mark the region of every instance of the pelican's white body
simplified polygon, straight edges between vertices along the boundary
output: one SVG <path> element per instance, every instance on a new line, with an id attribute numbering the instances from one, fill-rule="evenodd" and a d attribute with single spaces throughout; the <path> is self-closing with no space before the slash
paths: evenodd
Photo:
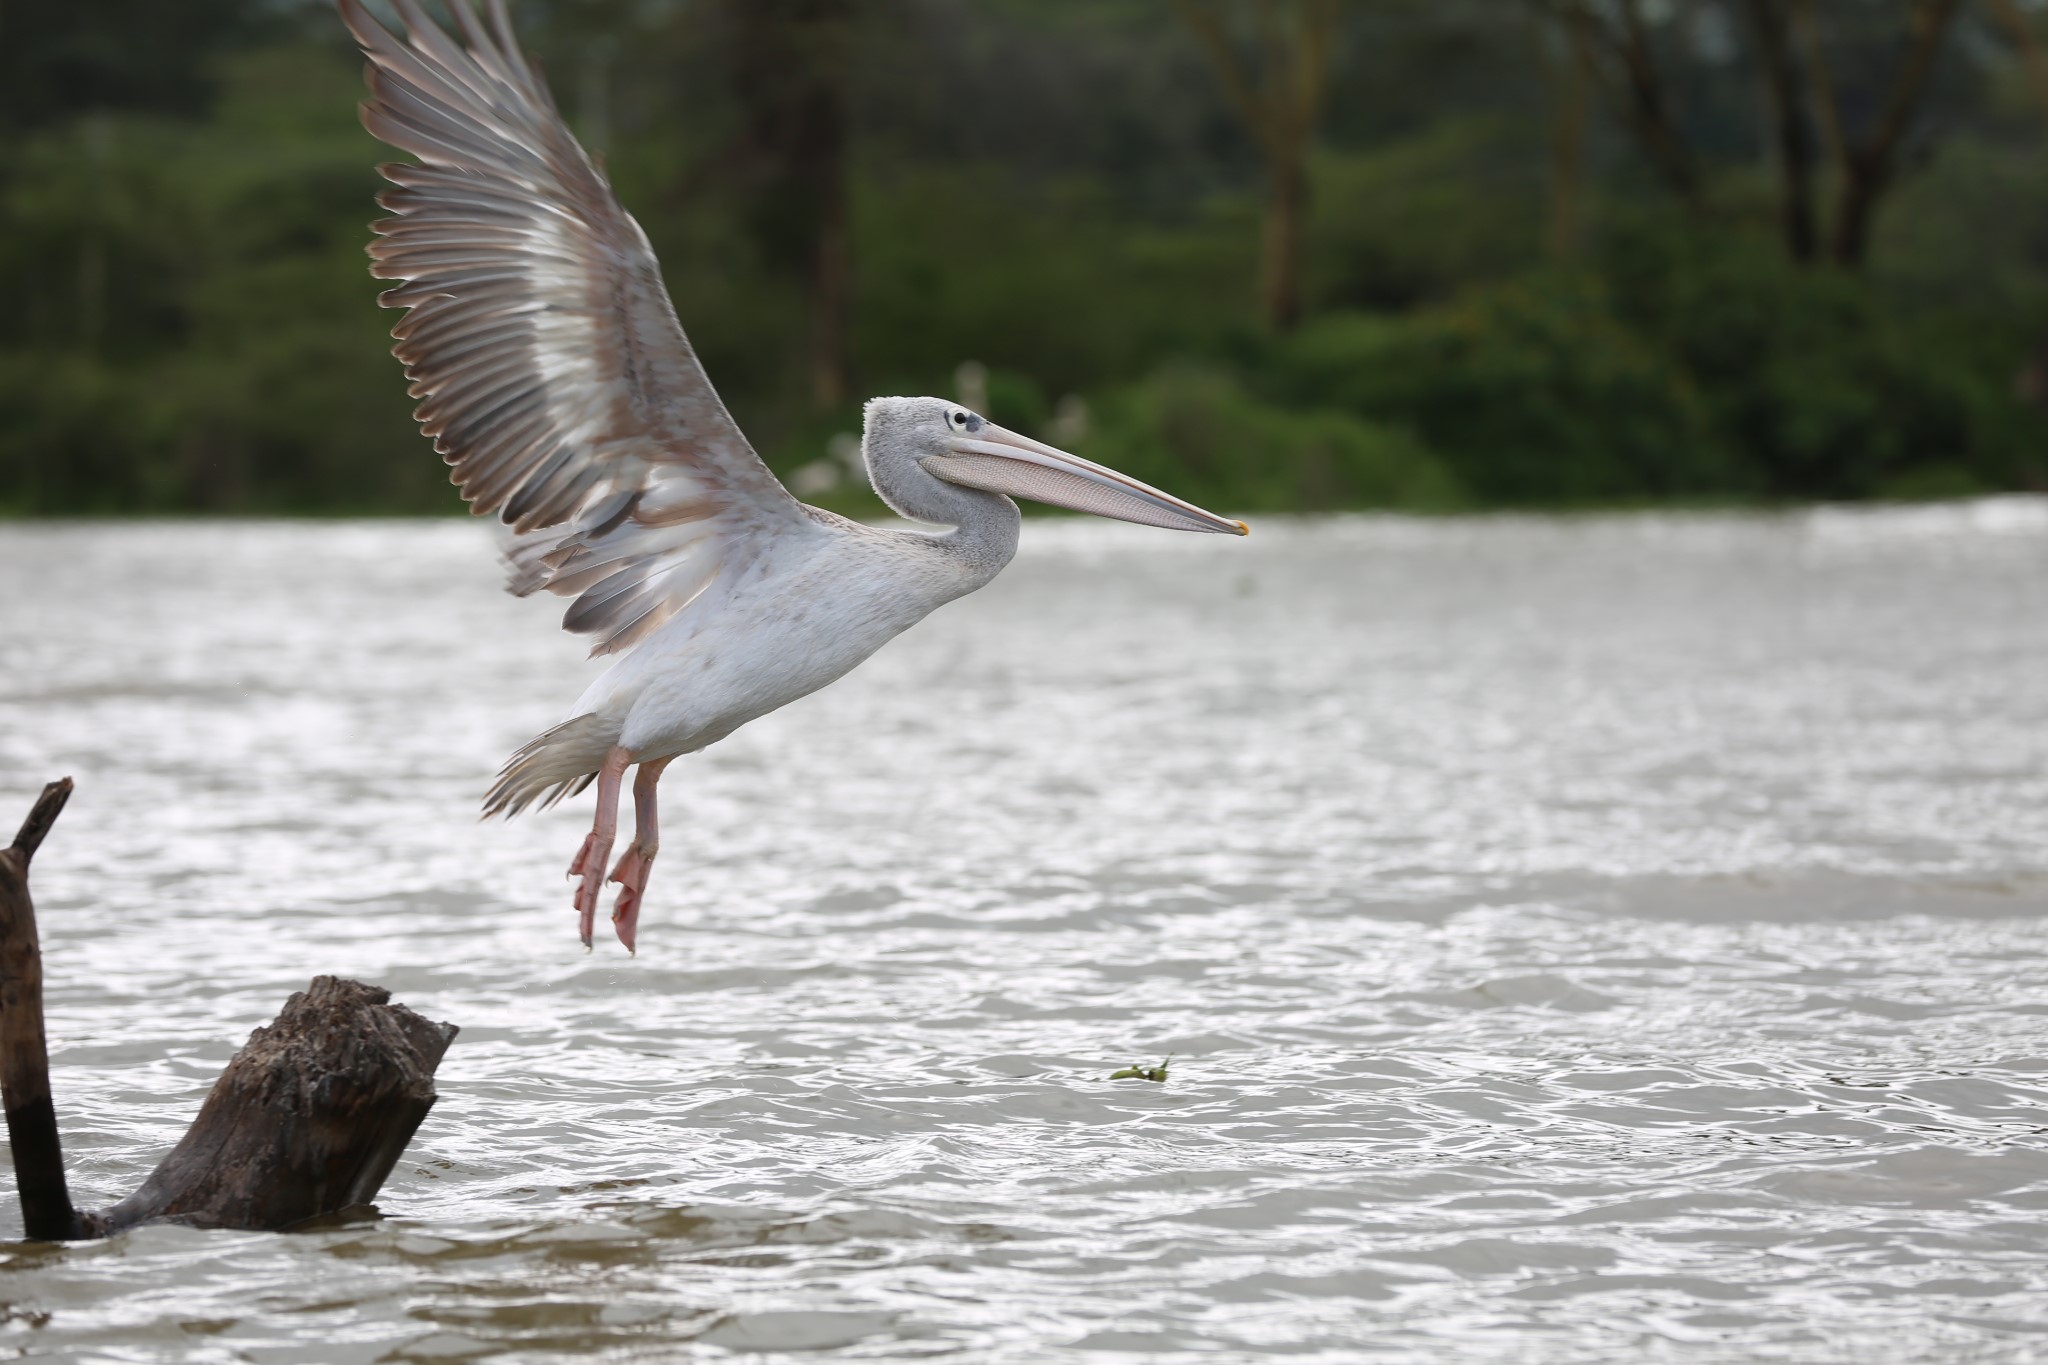
<path id="1" fill-rule="evenodd" d="M 728 583 L 718 582 L 593 682 L 571 709 L 569 720 L 587 716 L 593 721 L 577 726 L 575 764 L 593 762 L 615 743 L 645 762 L 701 750 L 749 722 L 835 681 L 940 605 L 978 589 L 1006 564 L 1014 550 L 1014 534 L 983 545 L 983 538 L 878 529 L 812 509 L 808 527 L 777 538 Z"/>

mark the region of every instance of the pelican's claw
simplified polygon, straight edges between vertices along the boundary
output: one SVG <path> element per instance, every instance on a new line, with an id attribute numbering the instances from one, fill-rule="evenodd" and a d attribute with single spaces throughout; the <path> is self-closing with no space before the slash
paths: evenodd
<path id="1" fill-rule="evenodd" d="M 582 878 L 574 895 L 574 906 L 579 916 L 579 935 L 582 943 L 588 950 L 594 946 L 594 927 L 597 904 L 602 889 L 605 865 L 609 855 L 609 839 L 601 842 L 594 832 L 587 836 L 578 854 L 568 869 L 568 876 Z"/>
<path id="2" fill-rule="evenodd" d="M 622 885 L 611 917 L 619 940 L 633 954 L 636 950 L 637 921 L 643 894 L 648 882 L 656 850 L 644 846 L 636 839 L 621 856 L 609 879 Z"/>

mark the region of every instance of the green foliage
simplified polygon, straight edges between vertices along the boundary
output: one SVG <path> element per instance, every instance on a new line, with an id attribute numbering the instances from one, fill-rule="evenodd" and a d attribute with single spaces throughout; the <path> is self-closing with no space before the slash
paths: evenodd
<path id="1" fill-rule="evenodd" d="M 1303 410 L 1266 403 L 1246 393 L 1228 373 L 1218 369 L 1179 365 L 1165 367 L 1140 383 L 1112 392 L 1099 403 L 1097 423 L 1081 448 L 1089 457 L 1203 504 L 1246 512 L 1303 511 L 1345 506 L 1447 511 L 1464 501 L 1459 481 L 1407 431 L 1330 409 Z"/>
<path id="2" fill-rule="evenodd" d="M 1768 244 L 1748 237 L 1668 229 L 1635 231 L 1618 239 L 1603 265 L 1620 319 L 1684 370 L 1702 396 L 1713 431 L 1730 458 L 1733 488 L 1770 497 L 1863 498 L 1916 488 L 1975 491 L 2040 483 L 2048 469 L 2041 456 L 2048 423 L 2013 394 L 2012 376 L 2022 349 L 2012 322 L 1900 307 L 1869 280 L 1837 270 L 1796 268 Z"/>
<path id="3" fill-rule="evenodd" d="M 996 370 L 988 372 L 986 384 L 988 399 L 983 415 L 1001 424 L 1023 432 L 1044 432 L 1051 422 L 1053 411 L 1042 386 L 1030 374 L 1008 370 Z"/>
<path id="4" fill-rule="evenodd" d="M 1537 266 L 1541 241 L 1542 184 L 1529 150 L 1526 130 L 1490 120 L 1451 117 L 1410 137 L 1384 143 L 1365 153 L 1324 152 L 1316 162 L 1316 192 L 1310 229 L 1311 295 L 1327 308 L 1405 309 L 1449 299 L 1478 281 L 1498 279 Z"/>
<path id="5" fill-rule="evenodd" d="M 1618 235 L 1590 273 L 1531 271 L 1410 313 L 1330 313 L 1252 354 L 1259 392 L 1294 411 L 1328 409 L 1413 432 L 1477 503 L 1505 505 L 1577 505 L 1668 500 L 1947 496 L 2048 483 L 2048 421 L 2014 395 L 2010 376 L 2023 338 L 1976 315 L 1899 308 L 1873 281 L 1837 271 L 1796 268 L 1768 244 L 1724 229 L 1709 233 L 1662 223 Z"/>
<path id="6" fill-rule="evenodd" d="M 1396 318 L 1350 313 L 1320 320 L 1273 348 L 1264 376 L 1273 393 L 1292 404 L 1326 404 L 1374 421 L 1398 423 L 1417 432 L 1480 501 L 1506 504 L 1581 503 L 1706 494 L 1726 488 L 1726 470 L 1706 431 L 1700 405 L 1685 375 L 1617 322 L 1596 286 L 1579 278 L 1537 276 L 1472 291 L 1453 303 Z"/>
<path id="7" fill-rule="evenodd" d="M 217 127 L 143 116 L 96 116 L 24 140 L 9 159 L 0 185 L 8 231 L 0 237 L 0 270 L 18 304 L 0 323 L 0 504 L 20 512 L 208 509 L 317 510 L 421 509 L 447 505 L 442 473 L 408 429 L 403 384 L 363 267 L 361 223 L 375 186 L 366 139 L 330 115 L 354 98 L 354 64 L 338 55 L 294 47 L 253 53 L 227 65 Z"/>
<path id="8" fill-rule="evenodd" d="M 1042 389 L 1061 394 L 1144 370 L 1162 354 L 1213 348 L 1237 322 L 1252 260 L 1242 206 L 1167 225 L 1136 221 L 1102 188 L 1076 184 L 1047 190 L 1011 183 L 991 171 L 931 168 L 878 174 L 857 199 L 860 289 L 855 308 L 855 369 L 871 377 L 878 392 L 903 392 L 949 382 L 957 363 L 972 358 L 1000 371 L 1029 376 Z"/>
<path id="9" fill-rule="evenodd" d="M 89 4 L 25 4 L 8 6 L 0 49 L 0 127 L 9 131 L 62 122 L 82 110 L 188 112 L 203 108 L 209 92 L 211 57 L 277 23 L 261 0 L 94 0 Z"/>
<path id="10" fill-rule="evenodd" d="M 2015 392 L 2023 365 L 2048 375 L 2048 177 L 2040 174 L 2038 115 L 2017 85 L 1987 102 L 1985 67 L 1957 65 L 1943 79 L 1958 127 L 1888 208 L 1866 276 L 1793 265 L 1767 223 L 1777 177 L 1749 126 L 1754 92 L 1728 87 L 1687 116 L 1718 118 L 1706 167 L 1721 213 L 1684 222 L 1642 185 L 1605 172 L 1597 136 L 1575 202 L 1582 254 L 1565 263 L 1542 260 L 1549 125 L 1528 31 L 1472 4 L 1357 7 L 1313 165 L 1305 277 L 1309 324 L 1289 337 L 1262 335 L 1252 324 L 1260 157 L 1168 6 L 1133 0 L 1075 6 L 895 0 L 859 12 L 849 66 L 851 257 L 848 364 L 855 393 L 952 393 L 963 360 L 985 365 L 989 415 L 1042 438 L 1070 440 L 1082 394 L 1092 416 L 1083 452 L 1206 505 L 1233 511 L 1951 495 L 2048 484 L 2048 419 Z M 456 510 L 444 468 L 417 434 L 362 252 L 383 150 L 354 125 L 361 71 L 326 7 L 255 0 L 111 1 L 115 22 L 45 5 L 12 27 L 0 127 L 0 512 Z M 858 399 L 824 409 L 811 398 L 812 295 L 799 250 L 760 233 L 755 106 L 728 55 L 745 0 L 680 6 L 532 0 L 518 8 L 564 102 L 654 242 L 694 343 L 739 419 L 779 473 L 814 464 L 859 423 Z M 843 485 L 819 496 L 846 511 L 877 510 L 865 491 Z"/>

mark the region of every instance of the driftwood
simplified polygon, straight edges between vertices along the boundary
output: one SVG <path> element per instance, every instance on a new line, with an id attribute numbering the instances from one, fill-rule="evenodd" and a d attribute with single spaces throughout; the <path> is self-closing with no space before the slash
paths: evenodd
<path id="1" fill-rule="evenodd" d="M 269 1231 L 371 1201 L 436 1099 L 432 1074 L 458 1030 L 390 1003 L 387 990 L 324 975 L 290 998 L 273 1024 L 256 1030 L 216 1083 L 190 1130 L 135 1194 L 100 1212 L 77 1212 L 69 1198 L 48 1074 L 39 943 L 28 884 L 29 863 L 72 792 L 67 778 L 47 786 L 11 847 L 0 851 L 0 1087 L 27 1235 L 35 1241 L 101 1237 L 151 1220 Z"/>

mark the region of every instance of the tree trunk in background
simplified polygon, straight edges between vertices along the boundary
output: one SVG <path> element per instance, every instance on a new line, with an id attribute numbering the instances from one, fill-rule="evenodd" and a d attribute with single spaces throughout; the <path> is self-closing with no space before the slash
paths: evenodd
<path id="1" fill-rule="evenodd" d="M 2017 50 L 2034 92 L 2044 111 L 2048 113 L 2048 55 L 2029 17 L 2015 0 L 1988 0 L 1992 17 Z M 2014 378 L 2013 391 L 2017 397 L 2038 409 L 2048 411 L 2048 337 L 2038 340 L 2022 362 Z"/>
<path id="2" fill-rule="evenodd" d="M 1796 262 L 1809 263 L 1817 256 L 1820 244 L 1816 209 L 1815 178 L 1818 167 L 1817 148 L 1809 114 L 1810 92 L 1793 43 L 1791 12 L 1778 0 L 1746 0 L 1744 5 L 1762 73 L 1781 181 L 1781 217 L 1787 251 Z"/>
<path id="3" fill-rule="evenodd" d="M 2048 55 L 2034 29 L 2031 21 L 2015 0 L 1988 0 L 1993 18 L 2017 49 L 2035 94 L 2042 104 L 2044 111 L 2048 111 Z"/>
<path id="4" fill-rule="evenodd" d="M 1261 312 L 1268 323 L 1277 330 L 1288 331 L 1300 324 L 1302 313 L 1302 263 L 1307 207 L 1307 173 L 1304 148 L 1299 155 L 1275 161 L 1271 168 L 1272 181 L 1262 229 Z"/>
<path id="5" fill-rule="evenodd" d="M 1322 106 L 1339 11 L 1337 0 L 1261 0 L 1255 8 L 1259 25 L 1253 58 L 1243 55 L 1217 8 L 1200 0 L 1175 0 L 1178 11 L 1213 63 L 1231 102 L 1260 150 L 1267 169 L 1268 197 L 1263 213 L 1259 270 L 1260 308 L 1263 319 L 1276 330 L 1291 330 L 1301 321 L 1303 259 L 1310 189 L 1308 160 Z"/>
<path id="6" fill-rule="evenodd" d="M 1664 77 L 1655 56 L 1639 0 L 1619 0 L 1620 30 L 1610 41 L 1625 73 L 1630 117 L 1655 166 L 1675 195 L 1695 210 L 1703 206 L 1704 194 L 1698 165 L 1676 121 Z M 1581 5 L 1577 12 L 1590 20 L 1590 10 Z"/>
<path id="7" fill-rule="evenodd" d="M 1872 224 L 1881 200 L 1894 183 L 1903 142 L 1946 33 L 1960 5 L 1960 0 L 1923 0 L 1915 8 L 1907 53 L 1880 121 L 1862 145 L 1845 162 L 1832 254 L 1839 263 L 1860 267 L 1867 255 Z"/>
<path id="8" fill-rule="evenodd" d="M 1698 163 L 1676 119 L 1671 98 L 1639 0 L 1623 0 L 1611 7 L 1588 0 L 1529 0 L 1536 13 L 1556 23 L 1584 84 L 1604 89 L 1606 97 L 1633 134 L 1652 172 L 1688 210 L 1703 211 L 1706 207 L 1705 189 Z"/>
<path id="9" fill-rule="evenodd" d="M 1648 164 L 1676 198 L 1693 210 L 1704 207 L 1704 191 L 1697 163 L 1676 121 L 1667 86 L 1638 0 L 1620 0 L 1611 18 L 1605 6 L 1597 7 L 1589 0 L 1532 0 L 1537 10 L 1558 22 L 1586 78 L 1604 86 L 1644 152 Z"/>
<path id="10" fill-rule="evenodd" d="M 820 146 L 814 163 L 819 197 L 819 222 L 813 263 L 811 360 L 812 398 L 819 406 L 834 406 L 844 401 L 849 391 L 848 332 L 851 297 L 851 206 L 846 168 L 845 95 L 843 82 L 835 85 L 830 115 L 819 124 Z"/>
<path id="11" fill-rule="evenodd" d="M 1814 85 L 1838 171 L 1836 205 L 1828 255 L 1835 263 L 1855 268 L 1866 262 L 1876 212 L 1896 182 L 1905 140 L 1946 36 L 1962 0 L 1915 0 L 1905 54 L 1876 122 L 1862 139 L 1853 143 L 1841 123 L 1836 94 L 1813 15 L 1812 0 L 1800 0 L 1806 7 L 1802 28 Z"/>
<path id="12" fill-rule="evenodd" d="M 735 38 L 734 87 L 744 110 L 743 157 L 753 192 L 752 225 L 765 254 L 781 268 L 801 275 L 810 315 L 806 365 L 813 400 L 826 406 L 842 402 L 848 390 L 848 323 L 851 293 L 851 221 L 847 167 L 851 0 L 728 0 L 727 14 Z"/>
<path id="13" fill-rule="evenodd" d="M 1875 120 L 1859 141 L 1846 132 L 1819 29 L 1816 0 L 1740 0 L 1769 107 L 1772 147 L 1780 169 L 1782 230 L 1789 255 L 1804 264 L 1825 259 L 1854 269 L 1866 260 L 1876 214 L 1898 178 L 1908 133 L 1961 0 L 1912 0 L 1905 54 Z M 1706 208 L 1705 179 L 1674 115 L 1669 87 L 1658 62 L 1642 0 L 1530 0 L 1579 44 L 1588 74 L 1600 83 L 1634 132 L 1650 166 L 1676 197 L 1694 211 Z M 1836 174 L 1832 219 L 1823 226 L 1818 190 L 1823 146 Z M 2011 29 L 2015 0 L 1991 0 Z"/>
<path id="14" fill-rule="evenodd" d="M 1581 33 L 1568 29 L 1555 44 L 1547 30 L 1539 23 L 1534 36 L 1543 65 L 1550 112 L 1549 159 L 1546 178 L 1545 238 L 1547 254 L 1552 261 L 1563 262 L 1577 258 L 1582 235 L 1581 206 L 1584 175 L 1585 136 L 1588 122 L 1591 54 L 1586 51 Z"/>

